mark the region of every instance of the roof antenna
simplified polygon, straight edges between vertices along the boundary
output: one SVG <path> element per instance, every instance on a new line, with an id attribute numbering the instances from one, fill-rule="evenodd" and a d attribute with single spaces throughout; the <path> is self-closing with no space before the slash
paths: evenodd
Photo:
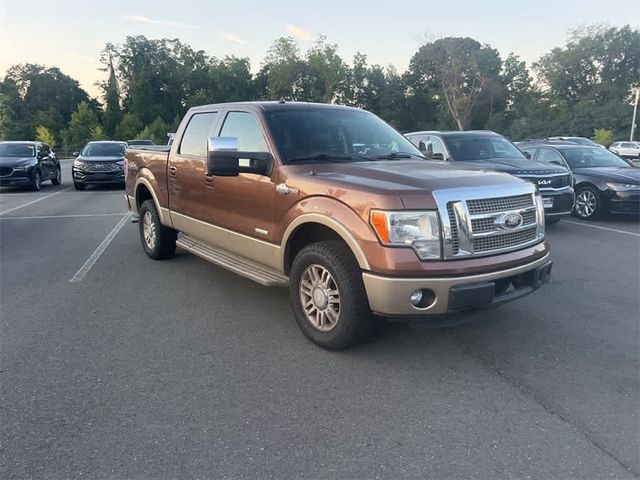
<path id="1" fill-rule="evenodd" d="M 281 97 L 281 98 L 278 103 L 281 104 L 285 104 L 286 102 L 284 97 Z"/>

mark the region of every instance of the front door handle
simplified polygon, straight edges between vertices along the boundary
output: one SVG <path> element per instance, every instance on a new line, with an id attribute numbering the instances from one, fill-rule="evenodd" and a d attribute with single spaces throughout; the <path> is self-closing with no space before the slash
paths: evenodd
<path id="1" fill-rule="evenodd" d="M 174 166 L 170 166 L 169 169 L 169 175 L 175 177 L 177 172 L 177 168 Z"/>
<path id="2" fill-rule="evenodd" d="M 214 188 L 215 186 L 215 184 L 214 177 L 210 176 L 206 176 L 205 179 L 205 187 L 208 188 Z"/>

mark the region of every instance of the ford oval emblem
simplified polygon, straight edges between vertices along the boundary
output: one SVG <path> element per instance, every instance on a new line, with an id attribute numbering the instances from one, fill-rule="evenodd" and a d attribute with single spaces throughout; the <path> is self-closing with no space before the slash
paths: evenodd
<path id="1" fill-rule="evenodd" d="M 496 223 L 502 228 L 506 230 L 512 230 L 517 228 L 521 226 L 524 220 L 521 214 L 514 212 L 510 213 L 507 213 L 497 219 Z"/>

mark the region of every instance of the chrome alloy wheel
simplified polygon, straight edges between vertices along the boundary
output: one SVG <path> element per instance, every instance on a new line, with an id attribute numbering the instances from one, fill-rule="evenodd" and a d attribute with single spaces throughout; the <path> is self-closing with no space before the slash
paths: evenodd
<path id="1" fill-rule="evenodd" d="M 336 326 L 339 319 L 340 311 L 340 295 L 336 281 L 325 267 L 317 264 L 312 264 L 306 268 L 300 279 L 299 288 L 299 295 L 302 308 L 306 318 L 313 327 L 321 331 L 326 332 L 331 330 Z"/>
<path id="2" fill-rule="evenodd" d="M 594 213 L 597 207 L 597 199 L 594 194 L 594 193 L 589 190 L 583 190 L 577 195 L 575 207 L 576 211 L 579 216 L 583 218 L 587 218 L 591 217 Z"/>
<path id="3" fill-rule="evenodd" d="M 156 243 L 156 226 L 154 222 L 150 211 L 145 211 L 143 218 L 143 234 L 145 243 L 149 250 L 154 250 Z"/>

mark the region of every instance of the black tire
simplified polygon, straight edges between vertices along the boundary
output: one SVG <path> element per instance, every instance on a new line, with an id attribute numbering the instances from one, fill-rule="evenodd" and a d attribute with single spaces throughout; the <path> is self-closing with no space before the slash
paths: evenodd
<path id="1" fill-rule="evenodd" d="M 60 185 L 61 183 L 61 169 L 58 165 L 58 167 L 56 167 L 56 172 L 54 176 L 51 180 L 52 185 Z"/>
<path id="2" fill-rule="evenodd" d="M 158 213 L 153 200 L 145 200 L 142 204 L 139 210 L 139 228 L 141 244 L 147 256 L 155 260 L 172 258 L 175 254 L 177 235 L 177 231 L 161 224 Z M 151 241 L 151 237 L 147 236 L 151 231 L 144 231 L 147 226 L 153 230 L 153 241 Z"/>
<path id="3" fill-rule="evenodd" d="M 598 189 L 592 186 L 583 186 L 576 191 L 574 214 L 579 218 L 587 220 L 594 220 L 600 218 L 603 213 L 603 201 Z"/>
<path id="4" fill-rule="evenodd" d="M 548 219 L 545 219 L 545 224 L 548 225 L 554 225 L 558 223 L 562 219 L 558 218 L 552 218 Z"/>
<path id="5" fill-rule="evenodd" d="M 42 183 L 40 171 L 36 169 L 34 172 L 32 182 L 29 188 L 33 191 L 40 191 L 41 189 L 41 183 Z"/>
<path id="6" fill-rule="evenodd" d="M 77 190 L 85 190 L 86 186 L 85 184 L 78 183 L 74 181 L 74 188 Z"/>
<path id="7" fill-rule="evenodd" d="M 290 273 L 290 302 L 298 326 L 309 340 L 321 347 L 330 350 L 340 350 L 358 343 L 369 335 L 372 323 L 372 317 L 363 283 L 360 269 L 351 251 L 341 241 L 325 241 L 311 244 L 303 248 L 295 257 Z M 303 308 L 303 295 L 301 283 L 304 275 L 307 279 L 312 267 L 319 267 L 330 274 L 332 288 L 327 287 L 329 292 L 337 292 L 339 301 L 337 309 L 332 306 L 336 298 L 330 299 L 331 295 L 327 296 L 322 309 L 312 306 L 319 315 L 320 311 L 326 320 L 329 316 L 328 310 L 332 310 L 331 315 L 336 318 L 329 330 L 322 330 L 311 322 Z M 321 287 L 308 287 L 309 292 Z M 314 298 L 310 292 L 309 298 Z"/>

